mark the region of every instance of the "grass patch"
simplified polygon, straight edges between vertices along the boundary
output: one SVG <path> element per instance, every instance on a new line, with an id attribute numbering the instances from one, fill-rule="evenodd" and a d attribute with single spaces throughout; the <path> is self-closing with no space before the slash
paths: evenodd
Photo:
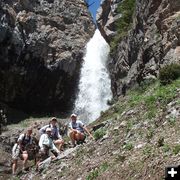
<path id="1" fill-rule="evenodd" d="M 124 149 L 128 150 L 129 151 L 133 149 L 134 147 L 132 143 L 127 143 L 126 145 L 125 143 Z"/>
<path id="2" fill-rule="evenodd" d="M 148 130 L 146 134 L 146 137 L 149 142 L 152 138 L 154 133 L 154 132 L 153 128 L 152 128 L 148 129 Z"/>
<path id="3" fill-rule="evenodd" d="M 84 148 L 79 148 L 76 153 L 76 157 L 81 157 L 82 158 L 83 154 L 84 156 L 85 150 Z"/>
<path id="4" fill-rule="evenodd" d="M 143 150 L 143 154 L 147 156 L 150 156 L 152 154 L 153 150 L 151 146 L 145 146 L 145 148 Z"/>
<path id="5" fill-rule="evenodd" d="M 99 171 L 100 170 L 96 169 L 91 172 L 89 174 L 86 178 L 86 180 L 92 180 L 96 179 L 99 175 Z"/>
<path id="6" fill-rule="evenodd" d="M 130 100 L 129 101 L 129 106 L 131 107 L 135 107 L 136 106 L 142 101 L 143 97 L 141 95 L 135 94 L 133 95 L 132 95 Z"/>
<path id="7" fill-rule="evenodd" d="M 148 109 L 147 108 L 146 118 L 148 119 L 152 119 L 156 116 L 157 112 L 157 108 L 153 107 Z"/>
<path id="8" fill-rule="evenodd" d="M 169 150 L 170 152 L 170 148 L 168 144 L 164 144 L 162 148 L 164 153 L 168 152 Z"/>
<path id="9" fill-rule="evenodd" d="M 171 117 L 168 121 L 170 122 L 168 123 L 172 126 L 175 126 L 176 122 L 176 118 Z"/>
<path id="10" fill-rule="evenodd" d="M 180 76 L 180 65 L 178 64 L 169 64 L 171 65 L 167 65 L 160 70 L 159 75 L 160 83 L 163 85 L 169 84 L 170 83 L 174 80 L 178 79 Z"/>
<path id="11" fill-rule="evenodd" d="M 109 165 L 107 162 L 105 162 L 98 167 L 100 168 L 97 168 L 90 172 L 88 176 L 87 175 L 86 180 L 94 180 L 102 173 L 108 169 Z"/>
<path id="12" fill-rule="evenodd" d="M 176 156 L 180 151 L 180 144 L 179 144 L 175 146 L 174 145 L 173 152 Z"/>
<path id="13" fill-rule="evenodd" d="M 96 130 L 94 134 L 95 141 L 96 140 L 101 139 L 106 133 L 105 129 L 101 128 L 97 130 Z"/>
<path id="14" fill-rule="evenodd" d="M 134 124 L 130 121 L 128 121 L 127 124 L 126 129 L 126 133 L 127 133 L 132 129 L 133 125 Z"/>
<path id="15" fill-rule="evenodd" d="M 128 119 L 125 129 L 126 133 L 130 131 L 131 130 L 134 123 L 132 122 L 131 117 L 127 116 L 126 113 L 124 113 L 123 118 L 122 115 L 118 112 L 129 112 L 127 111 L 132 110 L 132 107 L 136 107 L 138 111 L 135 116 L 139 116 L 138 121 L 144 120 L 143 121 L 150 119 L 150 120 L 154 118 L 154 117 L 158 117 L 160 110 L 161 112 L 167 109 L 167 104 L 176 99 L 177 93 L 177 91 L 180 87 L 180 79 L 178 79 L 172 82 L 172 83 L 162 87 L 159 81 L 148 81 L 141 84 L 141 87 L 137 87 L 128 91 L 124 101 L 119 101 L 115 104 L 110 109 L 106 111 L 100 119 L 103 121 L 108 118 L 112 120 L 115 116 L 117 121 L 121 121 L 122 119 L 127 117 Z M 103 137 L 106 133 L 104 129 L 100 129 L 100 130 L 95 131 L 94 135 L 96 140 L 97 140 Z M 152 137 L 153 133 L 150 129 L 147 133 L 146 138 L 150 140 Z M 175 125 L 175 124 L 177 120 L 173 117 L 168 120 L 170 124 L 171 125 Z M 119 134 L 119 130 L 118 132 L 114 131 L 112 135 L 118 136 Z M 179 99 L 177 103 L 178 104 L 180 104 L 180 103 Z M 114 139 L 114 143 L 118 142 Z M 140 135 L 142 136 L 142 131 Z"/>

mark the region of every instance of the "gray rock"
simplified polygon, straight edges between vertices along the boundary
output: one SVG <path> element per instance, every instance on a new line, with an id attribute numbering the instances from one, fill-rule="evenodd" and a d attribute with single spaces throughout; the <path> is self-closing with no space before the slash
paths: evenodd
<path id="1" fill-rule="evenodd" d="M 92 36 L 95 29 L 92 19 L 84 2 L 80 0 L 64 0 L 60 1 L 54 0 L 42 1 L 34 0 L 19 0 L 17 1 L 0 1 L 0 77 L 0 98 L 2 102 L 6 102 L 7 107 L 12 107 L 26 113 L 30 113 L 65 112 L 69 111 L 72 107 L 75 97 L 81 64 L 83 59 L 85 45 Z M 7 109 L 9 116 L 12 115 L 8 108 Z M 9 123 L 14 120 L 12 119 L 8 118 Z"/>
<path id="2" fill-rule="evenodd" d="M 108 68 L 109 68 L 112 85 L 112 91 L 115 99 L 116 98 L 121 95 L 126 95 L 126 90 L 136 85 L 141 85 L 141 81 L 155 79 L 158 77 L 160 68 L 167 64 L 176 63 L 180 63 L 179 34 L 179 25 L 178 21 L 179 13 L 179 4 L 178 0 L 171 1 L 165 0 L 159 1 L 153 0 L 147 1 L 143 0 L 137 0 L 136 5 L 135 12 L 133 18 L 133 23 L 132 27 L 128 32 L 126 36 L 120 40 L 111 56 L 109 60 Z M 116 36 L 117 32 L 117 28 L 115 25 L 122 14 L 117 12 L 117 8 L 123 1 L 114 1 L 104 0 L 98 12 L 97 18 L 97 24 L 99 28 L 101 33 L 108 43 L 110 44 Z"/>

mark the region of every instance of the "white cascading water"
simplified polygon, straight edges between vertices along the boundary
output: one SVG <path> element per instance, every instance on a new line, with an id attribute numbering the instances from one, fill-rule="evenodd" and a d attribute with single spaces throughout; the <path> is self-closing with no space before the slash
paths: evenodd
<path id="1" fill-rule="evenodd" d="M 79 92 L 77 98 L 75 102 L 75 106 L 74 113 L 75 111 L 83 122 L 89 123 L 93 121 L 99 117 L 101 111 L 103 111 L 107 109 L 108 108 L 107 101 L 111 99 L 112 98 L 111 85 L 110 79 L 106 66 L 107 61 L 109 52 L 109 46 L 101 35 L 99 31 L 100 30 L 96 30 L 94 35 L 87 44 L 86 49 L 86 53 L 84 58 L 84 62 L 82 66 L 80 77 L 79 88 Z"/>

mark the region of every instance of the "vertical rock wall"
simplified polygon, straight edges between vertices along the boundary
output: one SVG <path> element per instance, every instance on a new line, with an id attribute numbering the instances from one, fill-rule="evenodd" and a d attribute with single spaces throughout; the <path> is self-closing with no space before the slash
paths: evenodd
<path id="1" fill-rule="evenodd" d="M 1 0 L 0 3 L 0 103 L 27 113 L 31 113 L 52 112 L 56 111 L 61 112 L 67 112 L 73 105 L 79 74 L 81 64 L 85 45 L 93 34 L 95 29 L 92 19 L 83 0 Z"/>
<path id="2" fill-rule="evenodd" d="M 119 43 L 117 48 L 113 54 L 112 53 L 109 62 L 109 69 L 111 77 L 112 83 L 112 88 L 114 97 L 117 97 L 125 92 L 126 88 L 129 88 L 133 86 L 137 83 L 139 84 L 146 79 L 153 78 L 157 78 L 160 68 L 166 64 L 175 63 L 173 62 L 180 63 L 180 1 L 176 0 L 136 0 L 136 5 L 133 20 L 133 26 L 126 37 L 123 38 Z M 110 43 L 117 32 L 116 25 L 115 25 L 118 19 L 121 18 L 121 14 L 117 13 L 117 6 L 123 1 L 119 0 L 105 0 L 99 10 L 97 17 L 98 26 L 100 30 L 106 41 Z"/>

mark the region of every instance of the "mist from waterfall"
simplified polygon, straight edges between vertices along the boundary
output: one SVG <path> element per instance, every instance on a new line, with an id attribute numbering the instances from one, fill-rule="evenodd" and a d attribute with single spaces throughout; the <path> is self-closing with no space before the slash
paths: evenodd
<path id="1" fill-rule="evenodd" d="M 100 113 L 108 108 L 107 101 L 111 99 L 112 98 L 111 85 L 110 79 L 107 68 L 106 67 L 109 51 L 109 46 L 101 35 L 99 31 L 100 30 L 96 30 L 94 35 L 87 44 L 86 49 L 86 53 L 84 58 L 84 62 L 82 66 L 80 77 L 79 88 L 79 92 L 76 99 L 74 112 L 78 114 L 80 118 L 83 122 L 89 123 L 93 121 L 99 117 Z"/>

